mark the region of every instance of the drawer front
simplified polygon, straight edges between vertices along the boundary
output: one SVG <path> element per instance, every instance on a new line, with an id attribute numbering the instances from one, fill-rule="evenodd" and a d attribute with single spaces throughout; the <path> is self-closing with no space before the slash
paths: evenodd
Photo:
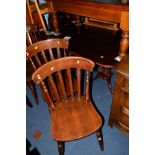
<path id="1" fill-rule="evenodd" d="M 113 97 L 111 112 L 110 116 L 109 121 L 110 126 L 114 125 L 115 126 L 121 130 L 128 135 L 129 131 L 129 82 L 128 77 L 126 77 L 123 75 L 118 73 L 116 81 L 115 86 Z"/>
<path id="2" fill-rule="evenodd" d="M 123 107 L 120 107 L 120 112 L 118 120 L 119 121 L 128 127 L 129 127 L 129 116 L 124 113 L 123 112 Z"/>
<path id="3" fill-rule="evenodd" d="M 128 92 L 129 88 L 128 79 L 124 78 L 120 93 L 119 102 L 118 100 L 119 105 L 118 103 L 119 108 L 118 121 L 125 125 L 127 127 L 129 127 L 129 96 Z"/>
<path id="4" fill-rule="evenodd" d="M 129 93 L 129 80 L 128 79 L 124 77 L 123 82 L 121 89 L 126 92 Z"/>
<path id="5" fill-rule="evenodd" d="M 125 108 L 129 109 L 129 94 L 127 92 L 121 91 L 120 97 L 119 100 L 119 104 L 120 106 L 124 106 Z"/>
<path id="6" fill-rule="evenodd" d="M 127 90 L 129 87 L 129 82 L 128 78 L 125 77 L 124 79 L 123 88 L 124 86 Z"/>

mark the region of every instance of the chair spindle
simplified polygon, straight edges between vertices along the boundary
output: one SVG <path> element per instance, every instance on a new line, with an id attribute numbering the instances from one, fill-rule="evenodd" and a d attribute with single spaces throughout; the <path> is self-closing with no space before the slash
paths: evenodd
<path id="1" fill-rule="evenodd" d="M 71 70 L 69 69 L 67 69 L 68 80 L 69 82 L 69 86 L 71 97 L 74 97 L 73 88 L 73 84 L 71 74 Z"/>
<path id="2" fill-rule="evenodd" d="M 80 69 L 77 69 L 77 87 L 78 97 L 82 96 L 81 95 L 81 87 L 80 82 L 81 84 L 81 78 Z"/>

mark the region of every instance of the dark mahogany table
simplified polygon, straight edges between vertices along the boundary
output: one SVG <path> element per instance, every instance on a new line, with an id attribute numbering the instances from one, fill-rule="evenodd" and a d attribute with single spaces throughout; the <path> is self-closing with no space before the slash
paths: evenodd
<path id="1" fill-rule="evenodd" d="M 98 72 L 96 76 L 94 77 L 94 81 L 95 80 L 100 77 L 107 81 L 109 89 L 112 95 L 113 93 L 113 89 L 111 81 L 112 73 L 111 71 L 115 64 L 119 63 L 113 59 L 115 58 L 113 57 L 112 56 L 110 61 L 110 58 L 108 61 L 105 56 L 102 56 L 105 54 L 101 53 L 103 54 L 101 55 L 98 55 L 98 57 L 94 57 L 96 58 L 86 55 L 84 55 L 84 54 L 77 51 L 77 52 L 70 51 L 70 55 L 73 56 L 80 56 L 90 59 L 96 63 L 96 65 L 101 67 L 101 71 L 96 71 Z M 109 60 L 109 64 L 108 62 Z"/>
<path id="2" fill-rule="evenodd" d="M 129 7 L 128 3 L 126 4 L 122 3 L 125 2 L 127 2 L 127 0 L 73 0 L 47 0 L 48 4 L 48 6 L 51 10 L 51 11 L 53 18 L 53 26 L 56 32 L 59 32 L 59 25 L 57 17 L 57 13 L 60 12 L 68 13 L 69 14 L 73 14 L 77 16 L 77 22 L 79 18 L 79 16 L 83 17 L 87 17 L 98 21 L 104 21 L 118 24 L 120 29 L 121 29 L 121 39 L 119 45 L 120 46 L 119 51 L 119 55 L 123 57 L 124 56 L 127 54 L 129 46 Z"/>
<path id="3" fill-rule="evenodd" d="M 96 63 L 96 66 L 100 66 L 101 67 L 101 71 L 97 70 L 98 73 L 94 79 L 94 80 L 100 77 L 107 81 L 110 92 L 113 93 L 113 90 L 111 82 L 112 73 L 111 71 L 118 62 L 113 58 L 116 58 L 119 54 L 119 35 L 113 35 L 113 32 L 109 30 L 89 29 L 86 31 L 85 31 L 78 35 L 72 35 L 72 37 L 69 41 L 69 47 L 70 55 L 75 55 L 84 57 L 90 59 Z"/>

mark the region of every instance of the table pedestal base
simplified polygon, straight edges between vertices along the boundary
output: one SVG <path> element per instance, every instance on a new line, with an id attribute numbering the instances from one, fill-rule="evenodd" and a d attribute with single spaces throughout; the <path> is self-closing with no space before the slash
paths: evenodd
<path id="1" fill-rule="evenodd" d="M 111 81 L 112 71 L 111 73 L 111 68 L 102 67 L 102 70 L 100 71 L 96 71 L 98 72 L 96 76 L 94 77 L 94 81 L 95 80 L 100 77 L 104 79 L 105 80 L 107 80 L 108 86 L 111 93 L 112 95 L 113 93 L 113 89 Z"/>

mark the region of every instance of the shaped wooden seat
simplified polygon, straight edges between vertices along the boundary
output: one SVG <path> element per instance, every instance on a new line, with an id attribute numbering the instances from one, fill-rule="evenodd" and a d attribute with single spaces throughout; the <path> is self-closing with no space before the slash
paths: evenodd
<path id="1" fill-rule="evenodd" d="M 87 99 L 83 96 L 82 96 L 79 101 L 78 97 L 68 99 L 66 102 L 59 102 L 61 103 L 56 106 L 56 111 L 53 111 L 52 114 L 52 124 L 51 133 L 53 138 L 60 141 L 67 141 L 76 139 L 81 138 L 85 136 L 89 135 L 97 130 L 101 126 L 102 122 L 101 118 L 96 111 L 93 106 L 90 100 L 88 101 L 85 100 Z"/>
<path id="2" fill-rule="evenodd" d="M 90 60 L 80 57 L 66 57 L 51 61 L 45 64 L 36 70 L 33 75 L 32 78 L 36 83 L 43 87 L 45 92 L 49 108 L 51 119 L 51 135 L 54 139 L 58 141 L 58 145 L 59 155 L 64 155 L 64 142 L 81 138 L 89 135 L 95 132 L 96 133 L 101 150 L 103 150 L 103 139 L 101 130 L 102 122 L 101 116 L 99 115 L 94 106 L 89 95 L 89 87 L 90 73 L 93 69 L 95 64 Z M 75 85 L 73 85 L 73 76 L 77 77 L 76 85 L 77 87 L 77 93 L 73 92 Z M 66 81 L 69 81 L 69 96 L 67 93 L 66 88 Z M 48 84 L 54 89 L 52 93 L 48 88 Z M 59 85 L 57 85 L 55 77 L 59 81 Z M 56 97 L 54 99 L 52 94 Z M 58 91 L 60 87 L 61 91 Z"/>

